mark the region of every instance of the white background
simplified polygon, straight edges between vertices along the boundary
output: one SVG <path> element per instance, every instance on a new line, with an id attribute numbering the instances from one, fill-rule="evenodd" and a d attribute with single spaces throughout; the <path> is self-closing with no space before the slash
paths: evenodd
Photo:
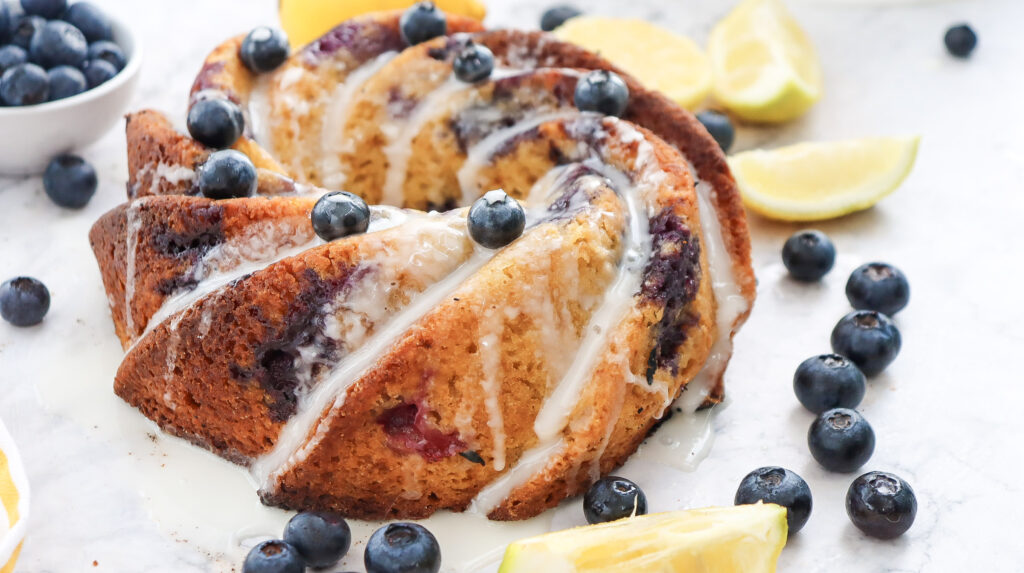
<path id="1" fill-rule="evenodd" d="M 1024 305 L 1020 303 L 1024 202 L 1024 33 L 1024 4 L 1018 0 L 932 3 L 800 2 L 788 2 L 817 46 L 825 73 L 825 99 L 802 120 L 780 128 L 743 129 L 736 149 L 875 135 L 917 133 L 924 137 L 917 166 L 901 190 L 871 211 L 818 225 L 833 237 L 840 254 L 835 270 L 821 285 L 798 285 L 787 279 L 778 254 L 785 237 L 799 228 L 751 217 L 759 298 L 751 320 L 736 340 L 736 353 L 726 381 L 730 399 L 714 419 L 715 439 L 709 455 L 694 473 L 659 471 L 637 459 L 621 471 L 660 496 L 650 500 L 652 510 L 730 504 L 737 484 L 748 471 L 762 465 L 784 465 L 806 477 L 814 493 L 814 510 L 806 529 L 791 540 L 780 563 L 780 571 L 1017 571 L 1022 569 L 1022 374 L 1016 360 L 1024 343 Z M 169 535 L 150 519 L 143 499 L 160 493 L 140 491 L 133 477 L 141 454 L 138 425 L 123 429 L 113 420 L 62 416 L 88 397 L 109 409 L 122 408 L 108 388 L 118 352 L 86 234 L 93 220 L 123 200 L 126 175 L 123 131 L 119 128 L 82 154 L 98 168 L 102 184 L 93 202 L 81 212 L 63 211 L 47 201 L 38 178 L 0 180 L 0 278 L 26 273 L 42 279 L 53 293 L 53 307 L 43 326 L 19 330 L 0 323 L 0 413 L 23 452 L 33 490 L 31 524 L 19 571 L 197 571 L 226 569 L 185 541 L 192 532 Z M 875 428 L 879 444 L 868 468 L 895 471 L 915 486 L 920 504 L 917 523 L 907 536 L 892 542 L 868 541 L 851 526 L 842 507 L 845 490 L 854 476 L 826 474 L 808 456 L 805 434 L 811 419 L 792 396 L 791 373 L 805 357 L 827 351 L 830 328 L 848 309 L 842 290 L 850 270 L 875 258 L 899 265 L 911 279 L 912 301 L 897 319 L 905 340 L 901 357 L 886 373 L 872 381 L 862 411 Z M 134 25 L 146 43 L 147 57 L 135 106 L 163 109 L 181 121 L 191 80 L 206 53 L 224 38 L 276 19 L 271 0 L 96 0 Z M 711 26 L 733 3 L 716 0 L 589 1 L 591 12 L 651 19 L 704 42 Z M 534 27 L 547 2 L 491 0 L 491 26 Z M 941 39 L 947 25 L 966 19 L 979 31 L 980 45 L 970 62 L 947 57 Z"/>

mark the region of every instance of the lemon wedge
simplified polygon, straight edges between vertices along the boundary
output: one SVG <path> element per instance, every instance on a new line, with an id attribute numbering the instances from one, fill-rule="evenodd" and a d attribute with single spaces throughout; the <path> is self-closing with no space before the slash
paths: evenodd
<path id="1" fill-rule="evenodd" d="M 281 24 L 291 41 L 293 47 L 298 48 L 306 45 L 346 20 L 366 13 L 409 8 L 419 0 L 279 0 Z M 478 0 L 435 0 L 436 6 L 444 12 L 463 15 L 482 21 L 486 15 L 486 7 Z"/>
<path id="2" fill-rule="evenodd" d="M 0 421 L 0 573 L 13 573 L 25 537 L 29 516 L 29 486 L 18 450 L 2 421 Z"/>
<path id="3" fill-rule="evenodd" d="M 713 93 L 715 98 L 737 116 L 746 120 L 758 122 L 784 122 L 800 116 L 821 98 L 822 90 L 820 65 L 811 42 L 780 0 L 745 0 L 713 28 L 710 38 L 708 50 L 714 77 Z"/>
<path id="4" fill-rule="evenodd" d="M 747 208 L 767 217 L 788 221 L 814 221 L 834 218 L 868 208 L 897 189 L 910 172 L 915 162 L 920 137 L 899 137 L 871 138 L 837 142 L 803 143 L 773 150 L 756 150 L 738 153 L 728 160 Z"/>
<path id="5" fill-rule="evenodd" d="M 499 573 L 604 573 L 655 573 L 709 571 L 720 573 L 768 573 L 776 571 L 776 563 L 787 538 L 786 509 L 777 505 L 756 504 L 721 508 L 712 508 L 647 515 L 547 534 L 515 542 L 507 548 Z"/>
<path id="6" fill-rule="evenodd" d="M 703 102 L 711 90 L 712 75 L 709 61 L 701 49 L 690 39 L 675 34 L 665 29 L 642 20 L 581 16 L 569 20 L 553 32 L 557 37 L 596 52 L 635 77 L 646 87 L 660 91 L 683 107 L 693 109 Z"/>

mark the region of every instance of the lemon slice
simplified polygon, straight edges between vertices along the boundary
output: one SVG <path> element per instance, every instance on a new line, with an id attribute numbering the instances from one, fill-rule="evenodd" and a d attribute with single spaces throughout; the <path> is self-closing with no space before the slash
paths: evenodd
<path id="1" fill-rule="evenodd" d="M 294 48 L 299 48 L 318 38 L 342 22 L 365 13 L 408 8 L 419 0 L 279 0 L 281 25 L 288 35 Z M 482 21 L 486 15 L 486 7 L 478 0 L 434 0 L 437 7 L 445 12 L 466 16 Z"/>
<path id="2" fill-rule="evenodd" d="M 692 40 L 675 34 L 665 29 L 641 20 L 581 16 L 569 20 L 553 32 L 557 37 L 596 52 L 635 77 L 646 87 L 660 91 L 683 107 L 691 109 L 702 103 L 710 92 L 712 76 L 709 61 L 703 52 Z"/>
<path id="3" fill-rule="evenodd" d="M 715 26 L 710 37 L 708 50 L 714 76 L 713 94 L 718 101 L 740 118 L 758 122 L 781 122 L 793 119 L 801 115 L 820 99 L 822 91 L 820 66 L 810 41 L 780 0 L 744 0 L 737 8 Z"/>
<path id="4" fill-rule="evenodd" d="M 788 221 L 814 221 L 834 218 L 871 207 L 899 187 L 914 166 L 920 137 L 900 137 L 870 138 L 838 142 L 804 143 L 768 151 L 756 150 L 736 154 L 728 160 L 746 206 L 756 212 L 770 218 Z"/>
<path id="5" fill-rule="evenodd" d="M 508 548 L 498 573 L 600 573 L 647 573 L 712 571 L 718 573 L 769 573 L 775 571 L 776 563 L 787 538 L 786 509 L 777 505 L 756 504 L 722 508 L 713 508 L 648 515 L 542 535 L 513 543 Z"/>

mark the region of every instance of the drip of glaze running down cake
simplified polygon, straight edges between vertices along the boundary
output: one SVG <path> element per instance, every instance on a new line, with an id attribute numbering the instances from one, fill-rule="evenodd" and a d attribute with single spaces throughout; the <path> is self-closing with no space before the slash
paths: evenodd
<path id="1" fill-rule="evenodd" d="M 148 110 L 129 116 L 129 201 L 96 222 L 91 237 L 125 355 L 114 384 L 117 394 L 170 432 L 250 469 L 264 502 L 289 508 L 333 510 L 355 518 L 425 517 L 439 509 L 476 510 L 498 520 L 526 519 L 585 489 L 625 461 L 675 400 L 687 413 L 720 400 L 732 336 L 745 319 L 755 294 L 747 230 L 735 186 L 719 147 L 692 115 L 590 52 L 536 32 L 484 31 L 473 21 L 448 15 L 448 35 L 409 47 L 399 31 L 399 13 L 381 13 L 345 22 L 268 73 L 255 74 L 239 59 L 239 38 L 212 52 L 195 82 L 192 103 L 219 98 L 245 110 L 245 132 L 234 144 L 257 179 L 256 195 L 215 201 L 201 195 L 201 169 L 215 151 L 174 130 L 166 118 Z M 314 231 L 310 214 L 326 188 L 350 191 L 370 204 L 366 231 L 324 242 Z M 494 189 L 486 203 L 522 204 L 522 232 L 485 247 L 473 240 L 469 206 Z M 452 70 L 460 53 L 486 54 L 494 58 L 489 76 L 462 82 Z M 595 87 L 613 81 L 616 106 L 589 107 Z M 621 111 L 620 118 L 589 110 Z"/>

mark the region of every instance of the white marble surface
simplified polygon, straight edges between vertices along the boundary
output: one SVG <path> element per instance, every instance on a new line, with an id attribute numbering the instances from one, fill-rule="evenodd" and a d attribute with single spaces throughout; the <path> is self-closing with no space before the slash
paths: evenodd
<path id="1" fill-rule="evenodd" d="M 799 227 L 751 218 L 760 297 L 750 322 L 738 338 L 727 380 L 730 399 L 714 417 L 714 439 L 707 457 L 692 473 L 666 468 L 637 457 L 622 471 L 650 491 L 674 492 L 651 500 L 652 510 L 729 504 L 741 476 L 760 465 L 785 465 L 806 477 L 814 493 L 814 511 L 806 528 L 791 540 L 780 562 L 780 571 L 1020 571 L 1024 557 L 1019 518 L 1022 509 L 1020 405 L 1024 390 L 1012 358 L 1024 342 L 1024 308 L 1015 297 L 1024 240 L 1019 228 L 1024 206 L 1024 126 L 1018 112 L 1024 97 L 1024 41 L 1018 28 L 1024 20 L 1024 3 L 1014 0 L 897 3 L 790 0 L 790 4 L 817 45 L 824 68 L 826 97 L 806 118 L 782 128 L 742 130 L 737 148 L 884 134 L 919 133 L 924 137 L 918 164 L 901 191 L 871 211 L 819 225 L 833 237 L 841 254 L 835 270 L 822 285 L 797 285 L 786 278 L 778 254 L 783 239 Z M 127 410 L 108 389 L 119 356 L 85 232 L 98 216 L 123 200 L 126 175 L 123 135 L 119 129 L 82 153 L 98 167 L 102 183 L 95 200 L 82 212 L 64 212 L 47 201 L 39 179 L 0 179 L 0 277 L 31 274 L 49 284 L 55 302 L 43 326 L 19 330 L 0 323 L 0 415 L 22 448 L 34 495 L 29 534 L 19 571 L 229 571 L 231 560 L 217 559 L 190 542 L 196 531 L 171 531 L 153 521 L 157 506 L 176 506 L 188 521 L 187 491 L 203 487 L 204 475 L 172 475 L 163 489 L 140 491 L 138 478 L 170 444 L 167 438 L 148 439 L 144 422 L 125 424 L 107 413 Z M 848 309 L 842 290 L 848 271 L 873 258 L 903 267 L 912 282 L 912 303 L 897 319 L 905 339 L 901 357 L 885 374 L 872 381 L 862 411 L 876 429 L 879 447 L 865 468 L 899 472 L 916 488 L 920 505 L 917 523 L 905 537 L 893 542 L 874 542 L 857 533 L 844 514 L 843 497 L 852 476 L 824 473 L 809 456 L 804 437 L 811 418 L 793 398 L 790 376 L 802 358 L 827 350 L 830 328 Z M 275 19 L 272 0 L 97 0 L 136 25 L 149 49 L 135 105 L 162 108 L 181 120 L 191 79 L 206 52 L 225 37 Z M 709 0 L 592 1 L 594 12 L 650 18 L 704 41 L 712 24 L 733 2 Z M 947 24 L 968 19 L 980 33 L 980 47 L 969 62 L 954 61 L 945 55 L 940 38 Z M 547 1 L 491 0 L 491 25 L 532 27 Z M 92 416 L 81 414 L 85 403 L 98 404 Z M 577 511 L 572 501 L 558 516 Z"/>

